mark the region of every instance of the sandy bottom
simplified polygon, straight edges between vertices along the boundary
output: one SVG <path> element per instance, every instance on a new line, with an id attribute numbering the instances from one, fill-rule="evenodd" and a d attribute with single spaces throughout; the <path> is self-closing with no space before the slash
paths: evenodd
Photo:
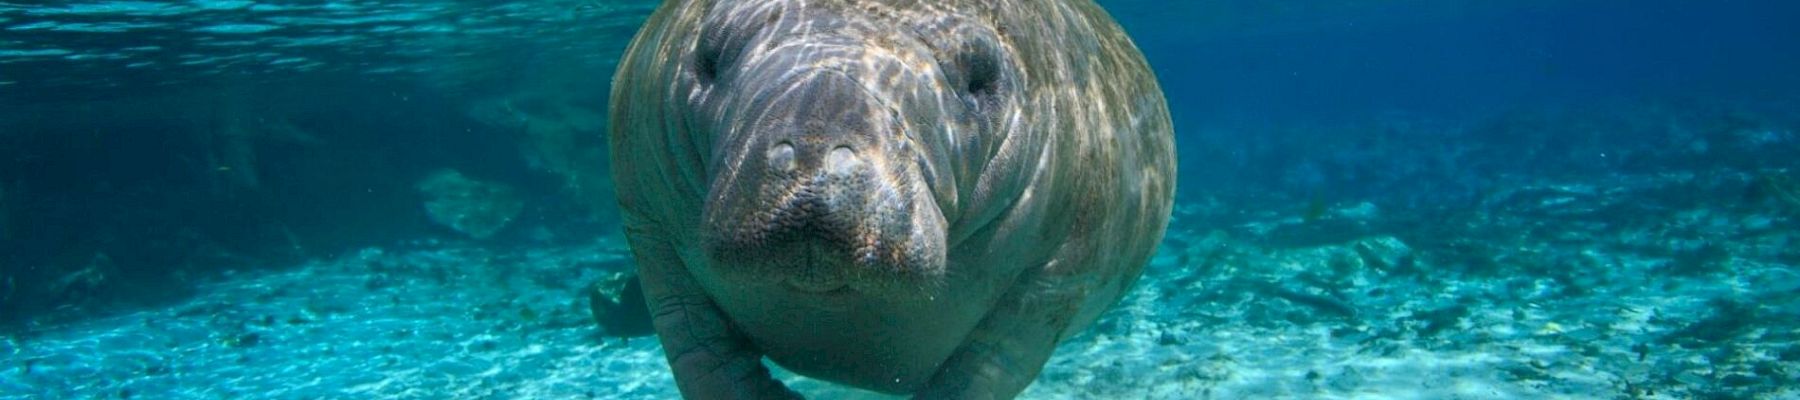
<path id="1" fill-rule="evenodd" d="M 1380 209 L 1368 204 L 1340 204 L 1311 219 L 1289 213 L 1236 211 L 1202 200 L 1181 204 L 1168 240 L 1134 292 L 1086 333 L 1064 343 L 1024 399 L 1372 398 L 1394 399 L 1695 398 L 1800 398 L 1800 274 L 1794 215 L 1771 206 L 1717 208 L 1672 197 L 1670 188 L 1722 186 L 1692 176 L 1646 176 L 1587 183 L 1536 182 L 1497 192 L 1477 208 L 1430 213 Z M 584 284 L 628 268 L 623 243 L 611 237 L 585 246 L 502 252 L 464 244 L 421 245 L 408 249 L 374 249 L 270 272 L 239 273 L 209 284 L 183 304 L 52 326 L 0 340 L 0 399 L 123 398 L 191 399 L 442 398 L 672 398 L 678 396 L 655 340 L 600 338 L 580 292 Z M 887 398 L 780 373 L 790 385 L 814 398 Z"/>

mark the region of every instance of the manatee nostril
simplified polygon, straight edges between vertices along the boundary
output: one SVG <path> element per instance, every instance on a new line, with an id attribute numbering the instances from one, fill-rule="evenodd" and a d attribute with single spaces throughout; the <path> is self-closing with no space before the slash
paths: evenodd
<path id="1" fill-rule="evenodd" d="M 830 174 L 841 176 L 847 176 L 852 175 L 863 168 L 864 162 L 849 146 L 837 146 L 827 156 L 825 167 Z"/>
<path id="2" fill-rule="evenodd" d="M 777 172 L 786 173 L 791 173 L 797 169 L 797 163 L 795 157 L 795 148 L 789 143 L 784 141 L 777 144 L 770 149 L 766 157 L 767 162 L 770 167 Z"/>

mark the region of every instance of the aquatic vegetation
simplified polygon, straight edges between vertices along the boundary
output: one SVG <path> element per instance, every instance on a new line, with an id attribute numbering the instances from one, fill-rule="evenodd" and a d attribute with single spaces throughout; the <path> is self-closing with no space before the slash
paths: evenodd
<path id="1" fill-rule="evenodd" d="M 1664 265 L 1663 270 L 1674 275 L 1695 276 L 1725 271 L 1729 267 L 1732 256 L 1730 252 L 1724 245 L 1710 241 L 1704 242 L 1692 249 L 1677 252 L 1668 263 Z"/>
<path id="2" fill-rule="evenodd" d="M 111 287 L 120 283 L 116 278 L 118 270 L 112 258 L 103 253 L 92 253 L 83 258 L 79 255 L 71 255 L 69 259 L 65 259 L 66 264 L 59 265 L 63 272 L 45 288 L 32 295 L 48 297 L 53 304 L 83 305 L 90 304 L 114 293 L 108 293 Z"/>
<path id="3" fill-rule="evenodd" d="M 0 182 L 0 241 L 2 241 L 10 239 L 12 229 L 11 224 L 12 203 L 16 201 L 9 197 L 8 183 Z"/>
<path id="4" fill-rule="evenodd" d="M 10 267 L 0 268 L 0 309 L 10 309 L 9 305 L 17 291 L 17 286 L 15 278 L 10 273 Z"/>
<path id="5" fill-rule="evenodd" d="M 1420 337 L 1432 337 L 1457 326 L 1471 313 L 1471 306 L 1466 301 L 1435 309 L 1415 312 L 1408 320 L 1414 327 L 1413 331 Z"/>
<path id="6" fill-rule="evenodd" d="M 1507 378 L 1513 381 L 1550 381 L 1555 378 L 1549 374 L 1549 366 L 1543 364 L 1538 362 L 1527 362 L 1499 367 L 1500 371 L 1507 374 Z"/>
<path id="7" fill-rule="evenodd" d="M 252 332 L 235 334 L 226 335 L 220 339 L 220 344 L 226 347 L 241 348 L 254 347 L 261 343 L 262 338 L 260 334 Z"/>
<path id="8" fill-rule="evenodd" d="M 586 290 L 591 315 L 595 323 L 602 328 L 603 333 L 610 336 L 627 337 L 646 336 L 654 333 L 648 307 L 645 301 L 641 284 L 635 274 L 620 273 L 612 275 L 595 282 Z"/>
<path id="9" fill-rule="evenodd" d="M 1337 253 L 1327 260 L 1328 272 L 1325 279 L 1331 280 L 1333 284 L 1341 284 L 1367 268 L 1372 267 L 1363 254 L 1362 246 L 1351 246 L 1353 251 L 1349 253 Z M 1376 260 L 1377 266 L 1382 261 Z"/>
<path id="10" fill-rule="evenodd" d="M 1785 174 L 1770 172 L 1758 174 L 1746 189 L 1745 198 L 1750 201 L 1757 202 L 1769 202 L 1785 213 L 1794 214 L 1800 214 L 1800 184 L 1797 184 Z"/>
<path id="11" fill-rule="evenodd" d="M 415 187 L 428 198 L 425 205 L 428 216 L 435 222 L 476 239 L 488 238 L 509 224 L 523 209 L 524 203 L 510 186 L 500 183 L 482 181 L 469 178 L 454 170 L 444 169 L 434 173 L 419 182 Z"/>
<path id="12" fill-rule="evenodd" d="M 1659 339 L 1660 343 L 1677 345 L 1688 348 L 1717 346 L 1737 337 L 1757 325 L 1760 314 L 1756 305 L 1726 298 L 1718 298 L 1709 303 L 1709 314 L 1703 318 L 1673 331 Z"/>
<path id="13" fill-rule="evenodd" d="M 1800 345 L 1792 345 L 1788 346 L 1778 354 L 1778 360 L 1786 362 L 1800 362 Z"/>
<path id="14" fill-rule="evenodd" d="M 1264 295 L 1285 300 L 1293 304 L 1307 307 L 1322 315 L 1347 319 L 1355 319 L 1358 314 L 1355 306 L 1345 301 L 1327 295 L 1307 293 L 1299 291 L 1287 289 L 1273 282 L 1258 282 L 1249 285 L 1255 288 Z"/>
<path id="15" fill-rule="evenodd" d="M 1307 207 L 1302 216 L 1303 221 L 1310 223 L 1323 217 L 1329 209 L 1329 205 L 1324 201 L 1322 197 L 1315 195 L 1308 203 Z"/>
<path id="16" fill-rule="evenodd" d="M 1190 277 L 1197 277 L 1217 272 L 1220 267 L 1229 262 L 1234 251 L 1229 234 L 1219 230 L 1209 231 L 1206 236 L 1184 250 L 1178 259 L 1177 265 L 1191 272 Z M 1192 258 L 1196 253 L 1200 254 L 1199 260 Z"/>
<path id="17" fill-rule="evenodd" d="M 1354 253 L 1364 269 L 1400 276 L 1405 276 L 1423 272 L 1417 269 L 1416 251 L 1400 239 L 1393 237 L 1381 237 L 1357 242 L 1349 248 Z"/>
<path id="18" fill-rule="evenodd" d="M 364 281 L 363 287 L 367 290 L 372 291 L 376 291 L 388 287 L 392 285 L 392 279 L 385 274 L 377 273 L 368 276 Z"/>

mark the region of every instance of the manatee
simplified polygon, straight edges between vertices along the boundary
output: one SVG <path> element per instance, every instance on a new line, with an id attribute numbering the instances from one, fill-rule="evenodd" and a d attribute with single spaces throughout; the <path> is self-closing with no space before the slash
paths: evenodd
<path id="1" fill-rule="evenodd" d="M 1112 18 L 1090 0 L 668 0 L 653 12 L 620 59 L 611 96 L 610 158 L 627 236 L 656 332 L 682 395 L 691 398 L 799 398 L 770 374 L 762 359 L 807 376 L 885 393 L 928 398 L 1011 398 L 1033 381 L 1059 342 L 1077 333 L 1123 296 L 1138 277 L 1164 233 L 1171 210 L 1176 168 L 1172 125 L 1161 90 L 1144 57 Z"/>

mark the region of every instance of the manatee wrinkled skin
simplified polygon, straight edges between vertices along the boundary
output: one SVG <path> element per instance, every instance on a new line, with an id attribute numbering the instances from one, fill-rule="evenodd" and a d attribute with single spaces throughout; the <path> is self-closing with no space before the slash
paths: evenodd
<path id="1" fill-rule="evenodd" d="M 1141 54 L 1112 19 L 1091 0 L 669 0 L 654 12 L 621 59 L 612 94 L 611 160 L 625 225 L 653 322 L 682 394 L 690 398 L 799 398 L 770 375 L 761 358 L 808 376 L 882 392 L 928 398 L 1011 398 L 1033 381 L 1058 342 L 1078 332 L 1129 290 L 1161 239 L 1171 210 L 1176 166 L 1171 122 L 1161 91 Z"/>

